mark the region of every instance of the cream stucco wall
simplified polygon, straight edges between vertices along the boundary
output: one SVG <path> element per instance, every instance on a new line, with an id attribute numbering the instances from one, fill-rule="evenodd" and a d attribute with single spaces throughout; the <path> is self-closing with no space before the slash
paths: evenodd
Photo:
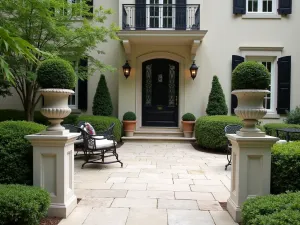
<path id="1" fill-rule="evenodd" d="M 190 56 L 190 50 L 188 46 L 182 46 L 178 45 L 174 46 L 168 45 L 150 44 L 146 43 L 138 45 L 132 45 L 132 51 L 130 57 L 131 64 L 133 68 L 132 77 L 126 82 L 120 73 L 119 94 L 119 118 L 126 111 L 130 110 L 135 111 L 136 107 L 135 97 L 141 93 L 136 93 L 134 88 L 136 77 L 141 75 L 135 73 L 137 59 L 140 55 L 164 51 L 182 56 L 185 60 L 184 69 L 185 73 L 179 76 L 184 76 L 184 85 L 185 89 L 184 96 L 185 101 L 184 108 L 184 112 L 191 112 L 198 116 L 205 115 L 205 111 L 211 87 L 212 77 L 217 74 L 222 85 L 225 95 L 227 104 L 230 109 L 231 75 L 231 59 L 232 55 L 243 55 L 239 48 L 244 46 L 257 47 L 284 47 L 280 54 L 282 56 L 292 56 L 292 75 L 291 108 L 300 105 L 299 94 L 300 79 L 296 75 L 300 73 L 300 65 L 296 63 L 300 57 L 300 48 L 297 48 L 297 41 L 300 35 L 297 22 L 300 18 L 300 2 L 293 2 L 293 14 L 289 16 L 276 19 L 248 19 L 244 18 L 240 15 L 236 16 L 232 14 L 232 0 L 188 0 L 187 4 L 201 4 L 201 10 L 200 29 L 208 31 L 197 51 L 195 59 L 199 69 L 197 78 L 193 81 L 189 76 L 189 67 L 191 63 Z M 126 3 L 127 5 L 135 2 L 131 0 L 120 0 L 120 5 Z M 118 13 L 122 13 L 121 8 Z M 119 19 L 121 25 L 121 17 Z"/>

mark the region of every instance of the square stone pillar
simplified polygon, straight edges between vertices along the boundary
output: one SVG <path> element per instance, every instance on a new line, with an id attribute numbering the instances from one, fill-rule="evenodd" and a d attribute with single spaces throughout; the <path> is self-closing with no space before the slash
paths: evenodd
<path id="1" fill-rule="evenodd" d="M 37 134 L 24 136 L 29 140 L 33 146 L 33 185 L 40 187 L 48 191 L 51 197 L 51 203 L 48 212 L 48 216 L 62 217 L 65 218 L 70 214 L 77 204 L 77 199 L 74 193 L 74 142 L 80 134 L 78 133 L 74 133 L 64 132 L 64 135 L 47 135 Z"/>
<path id="2" fill-rule="evenodd" d="M 226 135 L 232 144 L 232 157 L 231 180 L 230 198 L 228 199 L 227 206 L 228 211 L 232 217 L 237 222 L 241 222 L 241 206 L 248 198 L 270 194 L 271 174 L 271 148 L 275 142 L 279 140 L 278 138 L 269 136 L 259 137 L 244 137 L 233 134 L 228 134 Z"/>

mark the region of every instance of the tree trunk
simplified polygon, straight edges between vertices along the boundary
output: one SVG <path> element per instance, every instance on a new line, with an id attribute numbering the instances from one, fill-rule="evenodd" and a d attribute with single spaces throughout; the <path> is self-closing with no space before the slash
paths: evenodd
<path id="1" fill-rule="evenodd" d="M 25 117 L 27 121 L 34 121 L 34 110 L 33 106 L 29 106 L 29 108 L 28 106 L 26 110 L 25 108 Z"/>

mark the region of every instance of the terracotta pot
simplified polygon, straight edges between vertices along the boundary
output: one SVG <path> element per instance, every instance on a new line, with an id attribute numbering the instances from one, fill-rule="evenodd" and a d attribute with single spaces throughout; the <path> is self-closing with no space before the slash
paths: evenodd
<path id="1" fill-rule="evenodd" d="M 244 126 L 243 127 L 237 134 L 241 136 L 245 136 L 249 137 L 254 136 L 254 137 L 265 136 L 265 133 L 260 130 L 261 129 L 256 128 L 256 125 L 259 119 L 263 118 L 266 115 L 267 111 L 263 106 L 264 97 L 271 92 L 267 90 L 254 90 L 248 89 L 250 90 L 244 89 L 246 90 L 238 90 L 232 91 L 232 94 L 236 95 L 238 100 L 238 105 L 236 109 L 235 110 L 235 114 L 240 117 L 243 121 Z"/>
<path id="2" fill-rule="evenodd" d="M 193 137 L 193 133 L 195 124 L 195 121 L 182 121 L 182 125 L 184 136 L 185 137 L 189 138 Z"/>
<path id="3" fill-rule="evenodd" d="M 127 137 L 132 137 L 136 127 L 136 122 L 138 121 L 123 121 L 123 126 L 126 138 Z"/>
<path id="4" fill-rule="evenodd" d="M 61 131 L 65 130 L 65 128 L 59 124 L 63 121 L 63 119 L 66 117 L 71 113 L 71 110 L 68 106 L 68 99 L 69 95 L 73 94 L 75 92 L 73 90 L 67 89 L 40 89 L 39 91 L 44 98 L 44 105 L 41 109 L 41 114 L 48 118 L 49 122 L 51 123 L 46 130 L 49 131 Z"/>

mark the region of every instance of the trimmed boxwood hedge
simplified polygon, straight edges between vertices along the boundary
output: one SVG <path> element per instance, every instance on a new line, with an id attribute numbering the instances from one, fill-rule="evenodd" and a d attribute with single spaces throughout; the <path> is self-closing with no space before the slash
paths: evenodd
<path id="1" fill-rule="evenodd" d="M 78 121 L 83 121 L 88 122 L 93 126 L 96 131 L 97 132 L 101 132 L 106 130 L 111 124 L 111 123 L 115 123 L 114 131 L 114 135 L 117 141 L 120 141 L 121 139 L 121 135 L 122 127 L 121 123 L 119 119 L 114 117 L 96 116 L 80 115 L 82 116 L 77 117 L 77 119 L 76 123 L 80 122 Z"/>
<path id="2" fill-rule="evenodd" d="M 300 192 L 296 193 L 290 193 L 277 195 L 261 196 L 254 198 L 249 199 L 243 204 L 242 211 L 242 215 L 243 225 L 300 225 Z"/>
<path id="3" fill-rule="evenodd" d="M 24 138 L 25 135 L 33 134 L 45 130 L 45 126 L 36 123 L 23 121 L 6 121 L 4 122 L 0 122 L 0 183 L 5 184 L 32 184 L 33 175 L 32 172 L 32 147 L 29 141 Z"/>
<path id="4" fill-rule="evenodd" d="M 276 194 L 283 193 L 287 191 L 300 191 L 300 142 L 291 142 L 284 144 L 275 144 L 272 149 L 272 156 L 271 177 L 271 193 Z"/>
<path id="5" fill-rule="evenodd" d="M 25 116 L 24 111 L 18 110 L 4 109 L 6 110 L 0 110 L 0 122 L 10 120 L 18 121 L 22 120 L 26 120 Z M 41 124 L 48 125 L 49 125 L 48 119 L 42 115 L 39 111 L 35 111 L 34 116 L 34 122 Z M 74 124 L 76 124 L 77 119 L 78 115 L 76 114 L 70 114 L 69 116 L 65 118 L 63 123 Z"/>
<path id="6" fill-rule="evenodd" d="M 276 129 L 289 128 L 300 128 L 300 125 L 293 124 L 277 123 L 268 123 L 270 124 L 265 124 L 264 127 L 266 134 L 272 136 L 277 136 L 276 131 Z M 300 134 L 292 134 L 291 132 L 290 136 L 290 140 L 300 140 Z M 285 133 L 283 132 L 279 132 L 279 138 L 282 139 L 286 139 Z"/>
<path id="7" fill-rule="evenodd" d="M 207 149 L 224 150 L 226 149 L 227 143 L 227 138 L 225 135 L 224 129 L 226 125 L 233 124 L 237 124 L 242 125 L 242 120 L 235 116 L 204 116 L 197 119 L 195 127 L 195 134 L 197 142 L 199 146 Z"/>
<path id="8" fill-rule="evenodd" d="M 50 204 L 50 196 L 48 192 L 44 190 L 37 187 L 26 186 L 16 185 L 0 185 L 0 225 L 36 225 L 40 224 L 40 220 L 46 215 Z"/>

